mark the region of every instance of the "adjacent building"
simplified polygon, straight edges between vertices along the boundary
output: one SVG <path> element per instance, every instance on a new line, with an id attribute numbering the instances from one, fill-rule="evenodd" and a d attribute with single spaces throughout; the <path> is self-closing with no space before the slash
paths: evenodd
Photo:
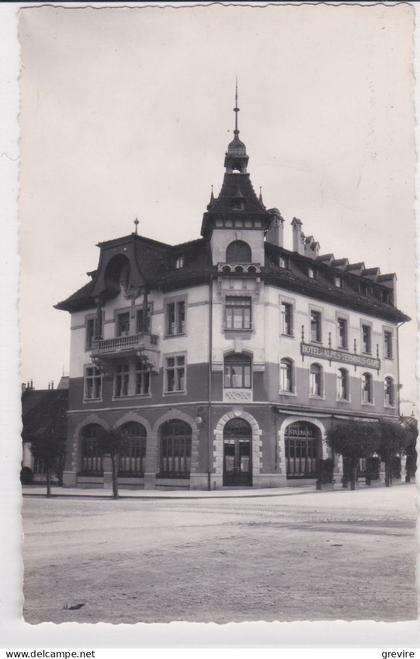
<path id="1" fill-rule="evenodd" d="M 200 239 L 172 246 L 134 233 L 99 243 L 99 261 L 87 284 L 55 307 L 71 313 L 71 349 L 67 449 L 64 486 L 108 484 L 111 469 L 98 447 L 100 429 L 123 428 L 126 438 L 119 459 L 120 483 L 148 488 L 162 487 L 219 488 L 226 486 L 271 487 L 305 482 L 316 477 L 317 459 L 329 456 L 325 433 L 335 419 L 373 420 L 399 416 L 398 327 L 409 319 L 397 307 L 395 274 L 382 274 L 378 268 L 321 253 L 315 237 L 304 235 L 301 219 L 292 219 L 293 250 L 283 247 L 284 220 L 277 208 L 267 209 L 251 184 L 246 147 L 239 137 L 236 102 L 234 137 L 225 153 L 225 172 L 219 196 L 212 195 L 203 216 Z M 336 478 L 342 468 L 339 458 L 334 457 Z"/>

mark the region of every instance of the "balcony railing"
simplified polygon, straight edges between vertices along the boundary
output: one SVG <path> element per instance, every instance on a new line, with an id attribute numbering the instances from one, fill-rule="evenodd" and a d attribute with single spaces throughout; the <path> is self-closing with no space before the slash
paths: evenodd
<path id="1" fill-rule="evenodd" d="M 98 339 L 93 341 L 91 356 L 93 362 L 105 373 L 112 373 L 112 364 L 116 359 L 123 358 L 139 358 L 154 371 L 157 371 L 159 367 L 159 359 L 158 336 L 144 333 L 138 333 L 136 334 L 123 336 L 106 339 Z"/>
<path id="2" fill-rule="evenodd" d="M 92 350 L 94 354 L 102 355 L 105 354 L 114 353 L 152 347 L 158 345 L 158 337 L 159 336 L 141 333 L 137 333 L 137 334 L 104 339 L 95 340 L 92 345 Z"/>

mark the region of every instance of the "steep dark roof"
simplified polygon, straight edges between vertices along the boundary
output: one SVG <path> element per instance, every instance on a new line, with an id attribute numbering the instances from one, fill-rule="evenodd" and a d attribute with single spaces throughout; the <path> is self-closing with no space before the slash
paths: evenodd
<path id="1" fill-rule="evenodd" d="M 209 205 L 209 211 L 216 213 L 220 213 L 231 212 L 234 200 L 242 201 L 243 205 L 242 211 L 248 213 L 257 213 L 266 212 L 265 206 L 259 201 L 252 185 L 249 174 L 235 174 L 225 173 L 221 190 L 218 197 Z"/>
<path id="2" fill-rule="evenodd" d="M 409 317 L 392 305 L 382 301 L 372 293 L 361 295 L 356 287 L 359 281 L 365 281 L 368 287 L 374 286 L 372 280 L 363 277 L 346 271 L 346 278 L 351 279 L 349 283 L 343 281 L 343 287 L 336 287 L 332 280 L 334 274 L 343 275 L 343 270 L 333 267 L 342 264 L 345 259 L 335 260 L 331 266 L 326 263 L 317 262 L 318 276 L 314 279 L 308 278 L 306 271 L 306 266 L 313 266 L 314 260 L 309 257 L 304 256 L 266 242 L 266 261 L 263 278 L 268 283 L 282 287 L 347 308 L 352 308 L 367 314 L 397 322 L 403 322 L 410 321 Z M 279 267 L 278 258 L 279 254 L 288 256 L 289 265 L 287 269 Z M 384 289 L 384 287 L 378 287 L 378 291 Z"/>
<path id="3" fill-rule="evenodd" d="M 382 301 L 375 293 L 389 289 L 379 283 L 392 280 L 393 275 L 380 275 L 376 282 L 363 277 L 362 263 L 347 266 L 347 259 L 327 261 L 328 254 L 315 260 L 266 242 L 265 247 L 266 259 L 261 271 L 261 277 L 268 283 L 297 292 L 347 308 L 352 308 L 364 313 L 369 314 L 396 322 L 404 322 L 410 319 L 391 304 Z M 207 282 L 211 273 L 215 273 L 217 268 L 212 263 L 210 244 L 208 238 L 202 238 L 172 246 L 138 236 L 135 237 L 136 259 L 149 287 L 165 291 L 174 290 Z M 94 286 L 94 279 L 55 307 L 59 309 L 71 311 L 93 308 L 96 304 L 91 294 Z M 307 266 L 316 264 L 318 275 L 317 279 L 310 279 L 307 275 Z M 280 254 L 288 256 L 289 269 L 280 268 L 277 260 Z M 334 274 L 344 275 L 343 287 L 336 287 L 332 279 Z M 116 245 L 134 237 L 130 236 L 105 243 Z M 366 295 L 359 292 L 359 282 L 365 282 L 367 286 Z M 183 256 L 183 268 L 176 268 L 176 262 L 177 256 Z"/>
<path id="4" fill-rule="evenodd" d="M 31 441 L 31 438 L 42 433 L 45 428 L 52 425 L 57 433 L 57 440 L 63 440 L 66 436 L 66 414 L 68 407 L 68 389 L 34 390 L 30 389 L 24 391 L 22 395 L 22 420 L 23 424 L 22 437 L 24 441 Z"/>

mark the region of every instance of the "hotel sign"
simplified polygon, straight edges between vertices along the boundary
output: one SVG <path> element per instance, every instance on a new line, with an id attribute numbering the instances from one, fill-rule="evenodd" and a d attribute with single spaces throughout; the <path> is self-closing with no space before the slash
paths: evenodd
<path id="1" fill-rule="evenodd" d="M 315 345 L 308 344 L 301 342 L 301 354 L 321 359 L 349 364 L 356 366 L 361 366 L 374 369 L 379 371 L 380 367 L 380 360 L 376 358 L 366 356 Z"/>

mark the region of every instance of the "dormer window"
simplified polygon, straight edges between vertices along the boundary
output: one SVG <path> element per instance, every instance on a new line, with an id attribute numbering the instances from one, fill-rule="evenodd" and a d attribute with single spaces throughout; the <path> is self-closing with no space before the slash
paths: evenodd
<path id="1" fill-rule="evenodd" d="M 369 288 L 367 284 L 363 282 L 361 282 L 359 288 L 360 294 L 364 296 L 367 296 L 369 292 Z"/>
<path id="2" fill-rule="evenodd" d="M 316 279 L 317 277 L 317 272 L 312 266 L 308 266 L 307 273 L 308 277 L 311 279 Z"/>
<path id="3" fill-rule="evenodd" d="M 278 263 L 280 268 L 287 269 L 288 267 L 288 261 L 286 257 L 280 254 Z"/>
<path id="4" fill-rule="evenodd" d="M 334 275 L 334 285 L 339 288 L 342 288 L 343 284 L 343 280 L 341 275 Z"/>
<path id="5" fill-rule="evenodd" d="M 184 266 L 184 257 L 185 256 L 181 255 L 176 258 L 176 263 L 175 265 L 176 269 L 182 269 Z"/>

